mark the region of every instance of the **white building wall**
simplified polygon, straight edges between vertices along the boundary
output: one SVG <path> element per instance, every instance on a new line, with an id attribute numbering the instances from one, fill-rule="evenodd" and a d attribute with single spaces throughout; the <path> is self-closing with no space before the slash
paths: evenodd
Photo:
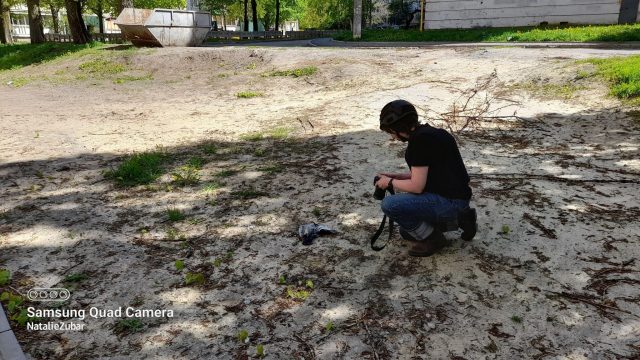
<path id="1" fill-rule="evenodd" d="M 529 26 L 534 26 L 544 22 L 551 24 L 567 23 L 574 24 L 614 24 L 618 22 L 620 7 L 620 0 L 426 0 L 425 16 L 426 20 L 425 28 L 430 29 L 453 28 Z"/>

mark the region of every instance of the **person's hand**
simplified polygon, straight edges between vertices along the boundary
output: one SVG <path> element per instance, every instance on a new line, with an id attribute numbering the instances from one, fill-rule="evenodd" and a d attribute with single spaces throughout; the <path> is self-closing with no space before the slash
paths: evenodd
<path id="1" fill-rule="evenodd" d="M 380 179 L 378 181 L 375 185 L 379 188 L 385 190 L 386 190 L 388 186 L 391 179 L 391 178 L 383 174 L 379 174 Z"/>

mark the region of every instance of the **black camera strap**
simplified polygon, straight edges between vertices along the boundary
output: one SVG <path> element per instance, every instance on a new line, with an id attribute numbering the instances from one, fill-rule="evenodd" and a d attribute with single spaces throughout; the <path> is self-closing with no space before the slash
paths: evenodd
<path id="1" fill-rule="evenodd" d="M 393 220 L 389 217 L 389 233 L 387 242 L 382 246 L 376 246 L 375 243 L 380 236 L 384 230 L 386 223 L 387 215 L 385 214 L 380 225 L 378 229 L 371 239 L 371 246 L 372 250 L 377 251 L 381 251 L 387 246 L 390 241 L 393 234 L 394 224 Z M 394 195 L 395 193 L 393 189 L 387 189 L 391 195 Z"/>

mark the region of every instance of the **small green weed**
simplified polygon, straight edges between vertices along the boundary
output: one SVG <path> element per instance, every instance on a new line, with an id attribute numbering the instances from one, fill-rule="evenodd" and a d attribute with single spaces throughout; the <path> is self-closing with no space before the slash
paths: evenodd
<path id="1" fill-rule="evenodd" d="M 203 145 L 202 146 L 202 151 L 206 154 L 212 155 L 217 153 L 218 151 L 218 146 L 215 144 L 211 143 L 207 143 Z"/>
<path id="2" fill-rule="evenodd" d="M 185 235 L 180 233 L 177 228 L 172 227 L 168 227 L 166 230 L 166 240 L 169 241 L 175 241 L 179 240 L 181 241 L 185 239 Z"/>
<path id="3" fill-rule="evenodd" d="M 330 321 L 325 325 L 324 329 L 325 333 L 328 333 L 334 330 L 335 328 L 334 323 L 331 321 Z"/>
<path id="4" fill-rule="evenodd" d="M 224 186 L 224 183 L 223 183 L 219 181 L 212 181 L 204 185 L 203 189 L 202 187 L 202 192 L 207 193 L 212 193 Z"/>
<path id="5" fill-rule="evenodd" d="M 275 71 L 268 73 L 267 76 L 290 76 L 297 77 L 310 76 L 314 74 L 318 71 L 318 68 L 314 66 L 310 66 L 308 67 L 298 68 L 289 70 Z"/>
<path id="6" fill-rule="evenodd" d="M 282 140 L 288 138 L 293 130 L 291 128 L 285 127 L 277 127 L 275 128 L 270 130 L 268 134 L 270 138 L 277 140 Z"/>
<path id="7" fill-rule="evenodd" d="M 88 279 L 89 278 L 87 274 L 81 273 L 73 273 L 75 274 L 71 274 L 65 277 L 63 281 L 67 283 L 71 283 L 80 282 Z"/>
<path id="8" fill-rule="evenodd" d="M 228 170 L 223 170 L 216 173 L 214 176 L 219 177 L 229 177 L 234 175 L 238 173 L 238 171 L 237 170 L 227 169 Z"/>
<path id="9" fill-rule="evenodd" d="M 314 289 L 314 284 L 312 280 L 306 280 L 305 285 L 306 287 L 310 289 Z"/>
<path id="10" fill-rule="evenodd" d="M 269 196 L 269 194 L 265 192 L 256 190 L 252 187 L 247 187 L 247 188 L 240 190 L 232 192 L 231 195 L 236 198 L 239 198 L 245 200 L 257 198 L 262 197 Z"/>
<path id="11" fill-rule="evenodd" d="M 176 260 L 174 264 L 176 269 L 176 270 L 180 271 L 184 269 L 185 268 L 185 264 L 183 260 Z"/>
<path id="12" fill-rule="evenodd" d="M 264 96 L 264 94 L 260 92 L 248 91 L 244 91 L 242 92 L 238 92 L 236 95 L 237 98 L 249 98 L 260 97 Z"/>
<path id="13" fill-rule="evenodd" d="M 508 235 L 510 232 L 511 231 L 509 226 L 508 225 L 504 225 L 501 227 L 501 231 L 500 233 L 504 235 Z"/>
<path id="14" fill-rule="evenodd" d="M 173 183 L 178 186 L 188 186 L 197 184 L 200 180 L 200 176 L 197 168 L 191 165 L 184 165 L 177 170 L 172 173 Z"/>
<path id="15" fill-rule="evenodd" d="M 158 152 L 146 152 L 144 153 L 134 154 L 128 157 L 114 170 L 107 171 L 104 175 L 108 178 L 114 179 L 117 183 L 123 186 L 133 186 L 143 184 L 148 184 L 156 180 L 162 173 L 162 165 L 166 162 L 167 157 L 164 153 Z"/>
<path id="16" fill-rule="evenodd" d="M 186 216 L 180 209 L 176 208 L 171 208 L 166 210 L 166 212 L 167 216 L 170 221 L 175 222 L 185 220 Z"/>
<path id="17" fill-rule="evenodd" d="M 261 358 L 263 358 L 265 354 L 264 350 L 264 346 L 262 344 L 258 344 L 256 348 L 256 357 Z"/>
<path id="18" fill-rule="evenodd" d="M 140 319 L 134 318 L 128 319 L 121 319 L 116 322 L 113 329 L 117 335 L 126 335 L 138 332 L 144 328 L 144 325 Z"/>
<path id="19" fill-rule="evenodd" d="M 260 132 L 254 132 L 246 134 L 240 136 L 241 140 L 246 141 L 255 142 L 264 139 L 264 133 Z"/>
<path id="20" fill-rule="evenodd" d="M 278 279 L 278 284 L 283 285 L 287 284 L 286 283 L 286 279 L 285 275 L 280 275 Z"/>
<path id="21" fill-rule="evenodd" d="M 309 297 L 310 293 L 308 291 L 304 290 L 295 290 L 293 286 L 288 286 L 287 289 L 287 296 L 293 299 L 300 300 L 305 300 Z"/>
<path id="22" fill-rule="evenodd" d="M 320 208 L 316 207 L 314 207 L 312 211 L 312 214 L 317 217 L 320 217 L 323 213 L 323 212 Z"/>
<path id="23" fill-rule="evenodd" d="M 266 149 L 264 148 L 256 148 L 254 151 L 254 155 L 258 157 L 262 157 L 265 156 L 266 152 Z"/>
<path id="24" fill-rule="evenodd" d="M 205 278 L 203 274 L 201 273 L 195 273 L 188 272 L 185 276 L 185 285 L 200 285 L 205 283 Z"/>
<path id="25" fill-rule="evenodd" d="M 199 170 L 202 168 L 205 163 L 205 161 L 202 157 L 194 156 L 196 157 L 192 157 L 187 161 L 187 165 Z"/>
<path id="26" fill-rule="evenodd" d="M 243 329 L 238 332 L 237 337 L 238 341 L 242 343 L 245 343 L 249 341 L 249 334 L 247 330 Z"/>
<path id="27" fill-rule="evenodd" d="M 282 173 L 280 172 L 284 171 L 284 166 L 283 166 L 279 164 L 273 164 L 275 165 L 271 165 L 258 168 L 259 171 L 265 172 L 271 174 Z"/>
<path id="28" fill-rule="evenodd" d="M 520 317 L 516 315 L 513 315 L 511 318 L 512 321 L 516 323 L 522 323 L 523 319 Z"/>

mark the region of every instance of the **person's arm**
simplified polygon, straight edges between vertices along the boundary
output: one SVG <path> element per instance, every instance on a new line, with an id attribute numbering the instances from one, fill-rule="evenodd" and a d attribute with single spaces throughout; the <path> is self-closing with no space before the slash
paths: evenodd
<path id="1" fill-rule="evenodd" d="M 409 179 L 411 178 L 411 174 L 410 172 L 408 173 L 381 173 L 377 175 L 380 176 L 386 176 L 394 179 L 403 180 Z"/>
<path id="2" fill-rule="evenodd" d="M 420 167 L 412 166 L 411 171 L 410 178 L 402 180 L 398 179 L 394 179 L 393 184 L 394 190 L 399 191 L 417 194 L 421 194 L 426 186 L 427 177 L 428 173 L 428 166 L 424 166 Z M 388 187 L 389 183 L 392 178 L 388 176 L 381 176 L 380 180 L 376 184 L 377 187 L 384 189 Z"/>

